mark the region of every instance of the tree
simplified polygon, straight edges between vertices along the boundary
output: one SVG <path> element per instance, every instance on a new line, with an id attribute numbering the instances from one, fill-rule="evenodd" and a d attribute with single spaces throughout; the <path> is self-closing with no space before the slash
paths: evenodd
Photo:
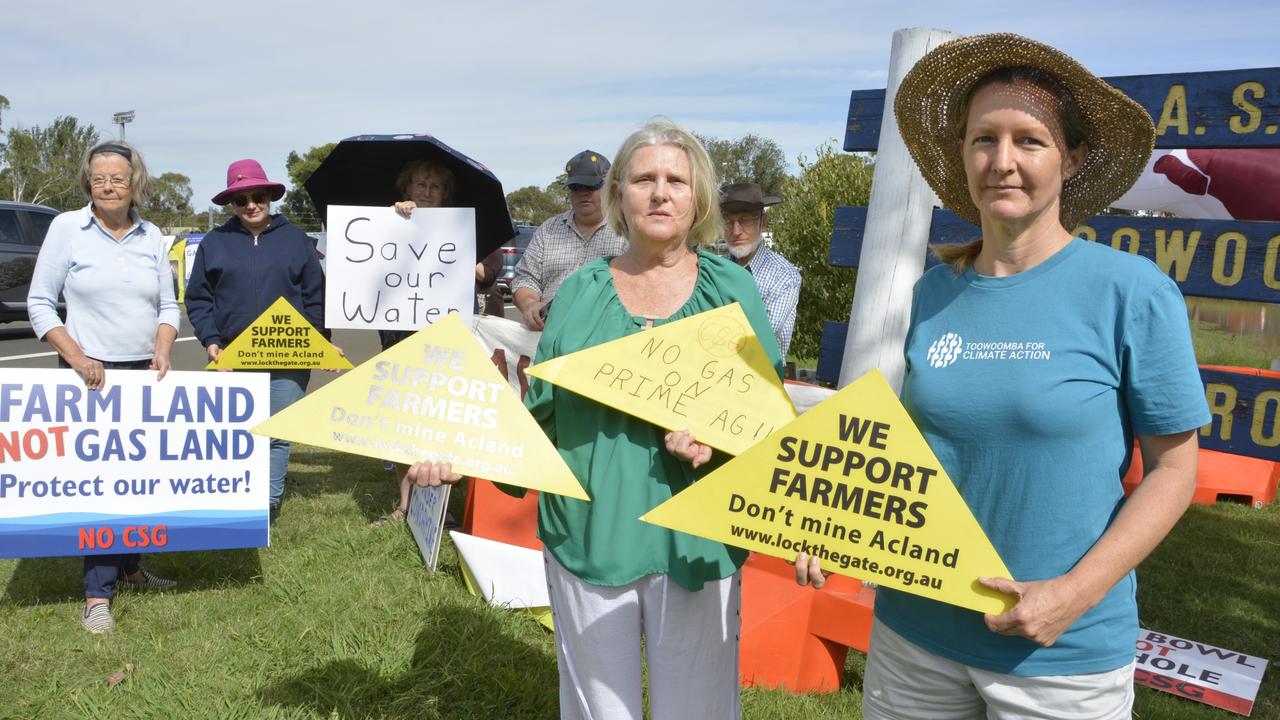
<path id="1" fill-rule="evenodd" d="M 337 144 L 329 143 L 324 145 L 311 147 L 303 156 L 294 151 L 289 152 L 286 161 L 286 166 L 291 182 L 291 188 L 285 196 L 280 210 L 295 224 L 305 231 L 321 231 L 323 219 L 304 188 L 304 183 L 320 165 Z"/>
<path id="2" fill-rule="evenodd" d="M 803 278 L 791 353 L 801 358 L 817 358 L 824 320 L 848 321 L 856 273 L 852 268 L 832 268 L 828 263 L 835 208 L 844 205 L 866 205 L 869 201 L 873 163 L 864 157 L 837 152 L 830 141 L 816 150 L 816 159 L 811 164 L 803 155 L 798 158 L 799 177 L 785 179 L 781 189 L 784 201 L 770 210 L 769 215 L 775 248 L 796 266 Z"/>
<path id="3" fill-rule="evenodd" d="M 7 132 L 6 141 L 0 148 L 0 161 L 4 166 L 0 173 L 0 180 L 7 190 L 8 196 L 15 201 L 44 204 L 59 210 L 69 210 L 85 202 L 79 183 L 80 165 L 85 154 L 98 140 L 99 134 L 92 125 L 81 126 L 74 116 L 57 117 L 49 127 L 34 126 L 29 129 L 14 127 Z"/>
<path id="4" fill-rule="evenodd" d="M 0 119 L 2 119 L 3 112 L 9 110 L 11 106 L 9 101 L 6 96 L 0 95 Z M 0 129 L 2 129 L 2 123 L 0 123 Z"/>
<path id="5" fill-rule="evenodd" d="M 533 225 L 540 225 L 551 217 L 568 209 L 567 200 L 563 197 L 558 197 L 550 191 L 554 183 L 544 190 L 532 185 L 515 190 L 506 196 L 509 211 L 513 219 L 518 223 Z"/>
<path id="6" fill-rule="evenodd" d="M 758 183 L 765 195 L 777 194 L 787 176 L 785 154 L 773 140 L 752 134 L 740 138 L 729 140 L 697 135 L 710 156 L 723 184 L 742 183 Z"/>
<path id="7" fill-rule="evenodd" d="M 171 232 L 178 228 L 201 227 L 205 224 L 195 217 L 195 211 L 191 204 L 192 192 L 190 177 L 176 172 L 166 172 L 157 177 L 152 178 L 152 191 L 146 207 L 146 217 L 159 227 Z"/>

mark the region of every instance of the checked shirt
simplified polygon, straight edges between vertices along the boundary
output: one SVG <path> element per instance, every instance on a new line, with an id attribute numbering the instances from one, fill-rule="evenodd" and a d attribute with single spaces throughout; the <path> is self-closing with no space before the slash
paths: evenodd
<path id="1" fill-rule="evenodd" d="M 604 223 L 587 238 L 583 238 L 574 222 L 571 210 L 552 217 L 539 226 L 515 269 L 512 290 L 526 288 L 537 293 L 542 301 L 549 301 L 554 297 L 564 279 L 590 261 L 600 257 L 618 256 L 626 252 L 628 243 Z"/>
<path id="2" fill-rule="evenodd" d="M 771 250 L 762 243 L 755 254 L 745 267 L 753 276 L 759 289 L 770 324 L 773 328 L 783 359 L 787 356 L 793 332 L 801 283 L 801 276 L 795 267 L 780 254 Z"/>

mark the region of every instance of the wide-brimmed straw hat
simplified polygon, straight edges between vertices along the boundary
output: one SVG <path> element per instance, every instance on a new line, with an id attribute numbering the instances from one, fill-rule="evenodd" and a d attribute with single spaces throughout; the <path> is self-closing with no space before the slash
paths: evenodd
<path id="1" fill-rule="evenodd" d="M 262 167 L 255 159 L 243 159 L 231 163 L 227 171 L 227 188 L 213 197 L 212 202 L 216 205 L 224 205 L 228 203 L 233 195 L 242 191 L 264 188 L 270 190 L 271 201 L 278 201 L 285 193 L 285 188 L 283 184 L 270 181 Z"/>
<path id="2" fill-rule="evenodd" d="M 944 206 L 972 223 L 980 224 L 979 213 L 970 196 L 959 141 L 954 132 L 962 106 L 976 83 L 991 72 L 1005 67 L 1024 66 L 1036 68 L 1052 74 L 1071 92 L 1087 124 L 1088 154 L 1081 168 L 1063 184 L 1060 213 L 1063 226 L 1070 231 L 1105 208 L 1132 186 L 1144 169 L 1154 146 L 1154 126 L 1143 107 L 1087 70 L 1073 58 L 1052 47 L 1015 34 L 1001 33 L 964 37 L 942 44 L 923 57 L 906 75 L 897 92 L 894 107 L 899 130 L 912 157 Z"/>

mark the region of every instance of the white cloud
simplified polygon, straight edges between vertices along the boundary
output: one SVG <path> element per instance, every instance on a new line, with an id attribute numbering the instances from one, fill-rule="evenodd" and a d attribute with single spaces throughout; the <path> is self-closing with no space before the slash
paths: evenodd
<path id="1" fill-rule="evenodd" d="M 911 26 L 940 26 L 963 33 L 1011 30 L 1057 45 L 1103 75 L 1275 66 L 1274 29 L 1280 22 L 1274 3 L 1242 2 L 1226 7 L 1182 0 L 1167 2 L 971 3 L 882 1 L 777 3 L 764 1 L 648 4 L 487 2 L 411 4 L 379 0 L 340 5 L 298 1 L 194 7 L 186 3 L 142 0 L 123 9 L 60 0 L 9 7 L 0 34 L 0 66 L 7 68 L 0 90 L 13 103 L 4 123 L 45 124 L 58 115 L 74 115 L 111 135 L 110 113 L 133 108 L 138 119 L 126 130 L 156 172 L 177 171 L 191 176 L 199 207 L 222 186 L 227 163 L 247 155 L 261 159 L 272 177 L 284 180 L 287 153 L 360 133 L 427 131 L 487 164 L 509 189 L 548 182 L 568 157 L 586 146 L 611 154 L 627 133 L 653 114 L 665 115 L 704 134 L 733 138 L 751 132 L 777 140 L 791 159 L 843 133 L 849 90 L 883 85 L 893 29 Z"/>

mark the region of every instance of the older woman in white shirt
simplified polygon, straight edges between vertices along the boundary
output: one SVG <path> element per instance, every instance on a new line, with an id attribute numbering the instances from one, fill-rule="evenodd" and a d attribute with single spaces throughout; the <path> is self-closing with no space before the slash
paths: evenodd
<path id="1" fill-rule="evenodd" d="M 76 370 L 90 390 L 103 389 L 107 369 L 152 369 L 161 380 L 170 368 L 170 350 L 177 334 L 179 315 L 166 245 L 157 227 L 139 217 L 136 207 L 144 203 L 151 183 L 138 151 L 123 143 L 107 142 L 92 148 L 82 162 L 80 183 L 90 202 L 85 208 L 60 214 L 51 224 L 38 257 L 28 298 L 28 309 L 34 333 L 51 344 L 60 355 L 60 365 Z M 115 626 L 109 607 L 117 584 L 134 589 L 166 589 L 176 584 L 141 570 L 139 554 L 85 556 L 84 563 L 85 606 L 81 625 L 91 633 L 107 632 Z M 64 295 L 68 316 L 64 325 L 55 308 L 59 295 Z M 116 583 L 122 570 L 125 578 Z"/>

